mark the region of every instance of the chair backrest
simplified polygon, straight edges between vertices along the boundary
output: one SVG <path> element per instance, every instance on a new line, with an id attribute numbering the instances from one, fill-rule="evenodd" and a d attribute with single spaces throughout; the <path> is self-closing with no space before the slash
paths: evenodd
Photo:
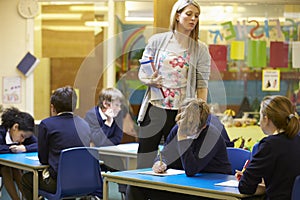
<path id="1" fill-rule="evenodd" d="M 227 147 L 227 150 L 228 158 L 231 164 L 232 170 L 232 174 L 235 174 L 235 170 L 239 170 L 241 171 L 246 161 L 250 159 L 251 157 L 251 152 L 247 150 L 239 148 Z"/>
<path id="2" fill-rule="evenodd" d="M 74 147 L 62 151 L 59 162 L 57 180 L 57 192 L 55 193 L 60 193 L 60 198 L 64 197 L 73 196 L 79 196 L 87 194 L 94 192 L 98 189 L 102 189 L 102 180 L 100 167 L 99 162 L 99 154 L 97 148 L 85 147 Z"/>
<path id="3" fill-rule="evenodd" d="M 298 175 L 295 179 L 293 187 L 292 192 L 291 200 L 299 200 L 300 198 L 300 175 Z"/>
<path id="4" fill-rule="evenodd" d="M 258 149 L 259 142 L 258 142 L 254 144 L 252 148 L 251 155 L 251 160 L 253 156 L 257 153 Z"/>

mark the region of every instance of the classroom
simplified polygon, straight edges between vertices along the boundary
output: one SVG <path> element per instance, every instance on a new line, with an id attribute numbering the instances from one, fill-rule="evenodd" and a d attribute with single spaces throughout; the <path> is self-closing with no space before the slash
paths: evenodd
<path id="1" fill-rule="evenodd" d="M 89 109 L 97 104 L 99 92 L 105 88 L 114 87 L 120 90 L 128 103 L 129 116 L 124 123 L 130 126 L 124 133 L 120 145 L 126 153 L 104 148 L 100 153 L 106 159 L 121 157 L 127 169 L 135 170 L 137 165 L 136 156 L 137 146 L 128 150 L 126 144 L 137 144 L 139 127 L 137 122 L 139 113 L 147 87 L 138 77 L 140 62 L 149 39 L 154 34 L 169 31 L 171 9 L 176 0 L 26 0 L 0 0 L 1 31 L 0 66 L 0 84 L 1 90 L 0 111 L 13 106 L 34 116 L 36 125 L 51 115 L 50 100 L 52 92 L 61 87 L 69 85 L 75 89 L 78 99 L 74 113 L 83 118 Z M 256 143 L 266 137 L 259 124 L 260 116 L 260 103 L 267 95 L 279 95 L 287 97 L 296 107 L 296 113 L 300 113 L 300 2 L 295 0 L 218 0 L 213 2 L 205 0 L 196 0 L 201 8 L 199 19 L 199 40 L 206 45 L 211 58 L 207 92 L 207 102 L 211 113 L 217 116 L 223 124 L 234 147 L 252 152 Z M 120 200 L 124 198 L 118 191 L 118 184 L 126 184 L 133 180 L 119 181 L 109 174 L 104 182 L 105 187 L 104 196 L 112 200 Z M 2 189 L 0 199 L 10 198 L 6 191 Z M 203 191 L 191 191 L 192 194 L 201 195 Z M 242 198 L 245 196 L 234 195 L 227 198 Z M 176 191 L 184 191 L 179 184 Z M 119 173 L 118 178 L 126 175 Z M 146 187 L 155 188 L 155 184 Z M 160 146 L 165 142 L 161 139 Z M 217 194 L 214 198 L 221 198 Z"/>

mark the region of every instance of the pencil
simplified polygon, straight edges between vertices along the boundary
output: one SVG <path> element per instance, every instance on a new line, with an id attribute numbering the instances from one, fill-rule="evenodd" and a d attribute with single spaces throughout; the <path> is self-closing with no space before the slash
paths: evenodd
<path id="1" fill-rule="evenodd" d="M 246 161 L 243 167 L 242 172 L 243 173 L 246 169 L 250 162 L 250 160 L 246 160 Z"/>
<path id="2" fill-rule="evenodd" d="M 162 165 L 162 157 L 161 152 L 159 147 L 158 150 L 160 161 L 160 165 Z"/>

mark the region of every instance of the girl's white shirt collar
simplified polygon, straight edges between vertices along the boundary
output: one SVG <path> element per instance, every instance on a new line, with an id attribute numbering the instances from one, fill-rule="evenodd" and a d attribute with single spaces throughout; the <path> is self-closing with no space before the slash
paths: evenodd
<path id="1" fill-rule="evenodd" d="M 99 111 L 100 115 L 103 120 L 107 120 L 107 117 L 103 112 L 99 106 Z"/>
<path id="2" fill-rule="evenodd" d="M 7 130 L 5 138 L 6 144 L 16 144 L 16 142 L 13 142 L 10 135 L 9 130 L 8 128 L 8 132 Z"/>

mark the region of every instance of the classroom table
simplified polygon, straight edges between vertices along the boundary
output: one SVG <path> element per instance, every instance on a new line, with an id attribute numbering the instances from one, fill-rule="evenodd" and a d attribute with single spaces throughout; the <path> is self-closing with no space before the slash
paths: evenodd
<path id="1" fill-rule="evenodd" d="M 188 177 L 184 174 L 173 175 L 169 176 L 155 176 L 151 175 L 139 174 L 139 172 L 143 171 L 152 170 L 149 168 L 146 169 L 143 169 L 105 173 L 103 175 L 103 200 L 108 200 L 108 183 L 111 182 L 130 185 L 167 191 L 206 197 L 217 199 L 236 200 L 244 198 L 250 196 L 248 195 L 242 194 L 239 192 L 237 187 L 233 187 L 217 186 L 214 184 L 230 180 L 235 180 L 235 176 L 231 175 L 211 173 L 200 173 L 192 177 Z M 257 194 L 263 194 L 263 190 L 262 192 Z"/>
<path id="2" fill-rule="evenodd" d="M 114 157 L 118 157 L 122 159 L 125 163 L 125 169 L 127 170 L 132 169 L 136 169 L 137 161 L 137 157 L 138 143 L 128 143 L 124 144 L 110 146 L 100 147 L 99 150 L 100 158 L 105 164 L 105 156 L 109 156 L 109 159 L 114 159 Z"/>
<path id="3" fill-rule="evenodd" d="M 107 159 L 114 159 L 114 157 L 118 157 L 122 159 L 124 163 L 125 169 L 128 170 L 136 169 L 137 165 L 137 157 L 138 145 L 140 144 L 133 142 L 135 143 L 128 143 L 110 146 L 100 147 L 99 150 L 100 158 L 104 163 L 105 164 Z M 159 145 L 159 148 L 162 149 L 163 147 L 163 145 Z M 108 157 L 103 157 L 106 156 Z"/>
<path id="4" fill-rule="evenodd" d="M 34 200 L 38 200 L 38 171 L 42 170 L 48 167 L 47 165 L 43 165 L 39 163 L 37 152 L 32 152 L 28 153 L 18 153 L 0 154 L 0 165 L 2 165 L 11 167 L 27 171 L 33 172 L 33 198 Z"/>

